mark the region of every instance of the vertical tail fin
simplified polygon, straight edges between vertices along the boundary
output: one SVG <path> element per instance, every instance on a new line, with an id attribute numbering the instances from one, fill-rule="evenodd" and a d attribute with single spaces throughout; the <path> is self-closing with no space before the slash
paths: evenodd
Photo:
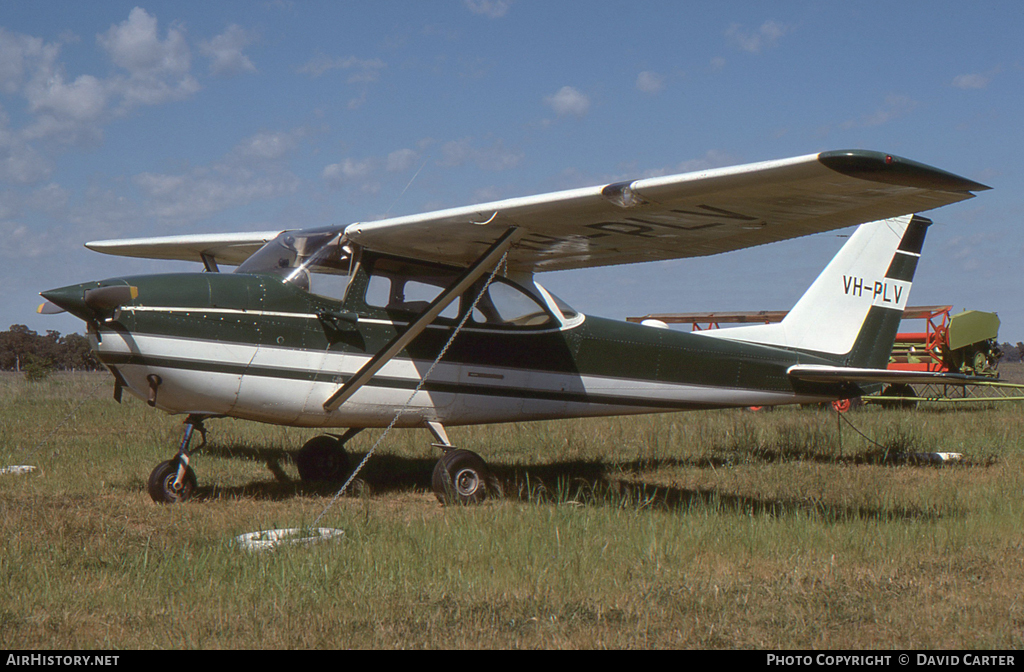
<path id="1" fill-rule="evenodd" d="M 771 345 L 823 354 L 846 366 L 865 368 L 885 368 L 910 292 L 912 281 L 930 220 L 916 214 L 863 224 L 859 227 L 781 323 L 703 332 L 717 337 Z"/>

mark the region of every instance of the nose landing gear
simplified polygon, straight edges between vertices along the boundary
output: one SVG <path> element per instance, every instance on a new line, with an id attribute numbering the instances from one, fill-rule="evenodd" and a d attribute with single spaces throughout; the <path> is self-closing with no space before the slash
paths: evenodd
<path id="1" fill-rule="evenodd" d="M 189 415 L 185 422 L 185 430 L 178 454 L 175 458 L 161 463 L 152 471 L 148 480 L 147 489 L 152 499 L 159 503 L 176 503 L 185 501 L 193 495 L 197 485 L 195 474 L 189 464 L 190 444 L 194 430 L 198 430 L 203 441 L 198 448 L 202 448 L 206 443 L 206 431 L 202 421 L 210 416 Z"/>

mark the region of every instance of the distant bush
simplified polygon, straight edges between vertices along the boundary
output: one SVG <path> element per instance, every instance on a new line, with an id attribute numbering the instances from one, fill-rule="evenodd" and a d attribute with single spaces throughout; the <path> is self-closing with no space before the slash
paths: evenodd
<path id="1" fill-rule="evenodd" d="M 25 363 L 23 369 L 26 380 L 33 382 L 37 382 L 48 378 L 53 371 L 53 363 L 49 360 L 30 354 L 25 357 Z"/>

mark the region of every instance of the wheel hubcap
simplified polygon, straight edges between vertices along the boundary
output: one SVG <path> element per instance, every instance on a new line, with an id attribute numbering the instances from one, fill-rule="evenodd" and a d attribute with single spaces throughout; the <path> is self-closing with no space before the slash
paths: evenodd
<path id="1" fill-rule="evenodd" d="M 455 476 L 453 480 L 457 493 L 463 497 L 470 497 L 476 493 L 480 487 L 480 478 L 476 471 L 471 469 L 461 469 Z"/>

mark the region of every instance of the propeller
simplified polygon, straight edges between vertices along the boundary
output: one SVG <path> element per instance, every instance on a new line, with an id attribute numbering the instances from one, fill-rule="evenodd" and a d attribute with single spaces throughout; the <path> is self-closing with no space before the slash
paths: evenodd
<path id="1" fill-rule="evenodd" d="M 39 305 L 37 309 L 37 314 L 49 315 L 63 313 L 67 310 L 47 300 Z"/>

